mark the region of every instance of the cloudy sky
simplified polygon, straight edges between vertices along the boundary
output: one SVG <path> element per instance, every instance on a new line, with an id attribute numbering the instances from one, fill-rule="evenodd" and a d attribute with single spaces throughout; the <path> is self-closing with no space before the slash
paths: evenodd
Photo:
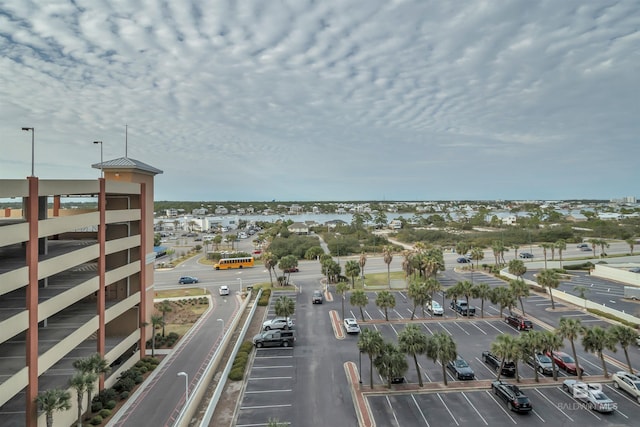
<path id="1" fill-rule="evenodd" d="M 496 0 L 488 1 L 368 0 L 65 0 L 1 0 L 0 13 L 0 179 L 22 179 L 31 173 L 31 135 L 20 127 L 35 127 L 35 174 L 43 179 L 94 179 L 100 172 L 90 166 L 100 161 L 100 147 L 91 142 L 101 139 L 105 161 L 126 155 L 165 171 L 156 179 L 155 200 L 237 201 L 531 199 L 603 198 L 640 195 L 640 7 L 639 1 L 566 1 Z"/>

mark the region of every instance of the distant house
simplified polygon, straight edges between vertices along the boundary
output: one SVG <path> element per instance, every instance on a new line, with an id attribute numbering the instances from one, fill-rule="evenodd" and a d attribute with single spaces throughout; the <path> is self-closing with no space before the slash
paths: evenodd
<path id="1" fill-rule="evenodd" d="M 402 223 L 401 221 L 397 219 L 394 219 L 389 222 L 389 228 L 392 229 L 401 229 L 402 227 Z"/>
<path id="2" fill-rule="evenodd" d="M 587 221 L 587 217 L 584 215 L 580 213 L 573 213 L 571 214 L 566 216 L 566 218 L 568 221 L 575 222 L 582 222 Z"/>
<path id="3" fill-rule="evenodd" d="M 309 227 L 307 224 L 300 222 L 295 222 L 290 225 L 287 228 L 289 232 L 300 235 L 305 235 L 309 234 Z"/>

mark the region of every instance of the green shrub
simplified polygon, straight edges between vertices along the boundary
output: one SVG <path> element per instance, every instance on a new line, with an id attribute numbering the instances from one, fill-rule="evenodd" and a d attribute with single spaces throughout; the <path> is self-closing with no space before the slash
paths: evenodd
<path id="1" fill-rule="evenodd" d="M 130 392 L 128 391 L 122 391 L 119 396 L 121 400 L 124 400 L 128 398 L 130 394 Z"/>
<path id="2" fill-rule="evenodd" d="M 99 414 L 99 416 L 100 416 L 104 419 L 108 418 L 111 414 L 111 410 L 107 409 L 102 409 Z"/>
<path id="3" fill-rule="evenodd" d="M 241 381 L 243 378 L 244 370 L 239 368 L 237 368 L 231 370 L 228 376 L 229 379 L 233 381 Z"/>
<path id="4" fill-rule="evenodd" d="M 103 406 L 107 409 L 112 409 L 116 407 L 117 406 L 117 402 L 114 400 L 110 400 Z"/>
<path id="5" fill-rule="evenodd" d="M 141 375 L 139 375 L 134 378 L 134 380 L 135 384 L 139 384 L 143 382 L 144 380 L 143 376 Z"/>
<path id="6" fill-rule="evenodd" d="M 92 425 L 98 425 L 102 424 L 103 420 L 103 418 L 99 415 L 94 415 L 96 416 L 92 417 L 90 421 L 88 422 Z"/>
<path id="7" fill-rule="evenodd" d="M 167 336 L 167 338 L 177 340 L 179 337 L 179 335 L 175 332 L 170 332 Z"/>
<path id="8" fill-rule="evenodd" d="M 131 391 L 135 386 L 135 381 L 133 378 L 127 377 L 128 378 L 123 378 L 117 381 L 114 387 L 117 391 L 121 392 L 122 391 Z M 105 407 L 107 407 L 106 404 Z M 110 409 L 112 408 L 107 408 Z"/>
<path id="9" fill-rule="evenodd" d="M 92 413 L 96 413 L 103 409 L 103 405 L 102 402 L 98 401 L 93 401 L 91 407 L 91 411 Z"/>
<path id="10" fill-rule="evenodd" d="M 250 341 L 245 341 L 241 344 L 240 349 L 240 351 L 250 354 L 253 348 L 253 343 Z"/>
<path id="11" fill-rule="evenodd" d="M 98 401 L 102 403 L 103 407 L 107 407 L 108 409 L 112 409 L 114 408 L 109 408 L 107 406 L 107 402 L 111 401 L 117 398 L 117 392 L 112 388 L 108 388 L 108 389 L 101 390 L 95 398 L 94 396 L 94 401 Z"/>

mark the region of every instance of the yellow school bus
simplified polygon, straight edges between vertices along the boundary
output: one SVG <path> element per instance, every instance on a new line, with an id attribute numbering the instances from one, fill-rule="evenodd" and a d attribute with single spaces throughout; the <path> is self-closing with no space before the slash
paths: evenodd
<path id="1" fill-rule="evenodd" d="M 214 266 L 214 270 L 235 269 L 241 269 L 247 267 L 254 267 L 254 257 L 238 257 L 236 258 L 223 258 L 218 261 Z"/>

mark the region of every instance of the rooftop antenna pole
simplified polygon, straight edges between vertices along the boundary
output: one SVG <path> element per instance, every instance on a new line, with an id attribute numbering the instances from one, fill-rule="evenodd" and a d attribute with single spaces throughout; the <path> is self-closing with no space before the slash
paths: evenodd
<path id="1" fill-rule="evenodd" d="M 128 152 L 128 126 L 126 123 L 125 128 L 125 158 L 128 158 L 127 154 Z"/>

